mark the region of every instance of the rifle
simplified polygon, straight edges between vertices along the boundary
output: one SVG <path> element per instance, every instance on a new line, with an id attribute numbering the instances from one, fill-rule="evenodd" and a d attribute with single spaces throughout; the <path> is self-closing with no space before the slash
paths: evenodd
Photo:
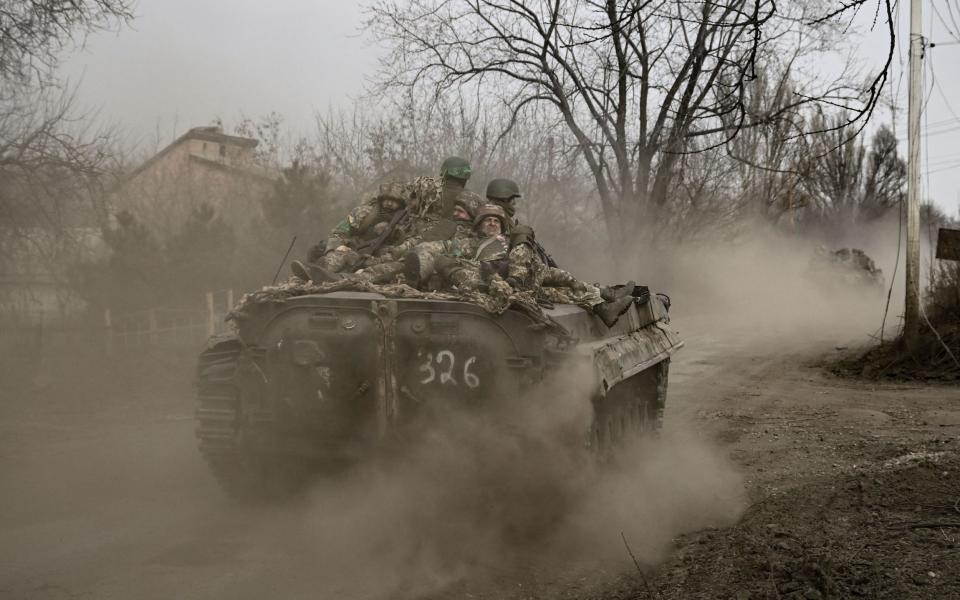
<path id="1" fill-rule="evenodd" d="M 529 244 L 531 248 L 535 251 L 538 257 L 546 266 L 558 268 L 558 264 L 539 242 L 536 239 L 532 228 L 527 225 L 520 225 L 515 222 L 515 227 L 510 235 L 511 241 L 511 247 L 520 244 Z"/>
<path id="2" fill-rule="evenodd" d="M 358 254 L 370 256 L 380 249 L 384 243 L 394 231 L 399 222 L 407 215 L 407 208 L 396 211 L 396 212 L 388 223 L 386 228 L 376 237 L 361 244 L 354 249 Z"/>
<path id="3" fill-rule="evenodd" d="M 554 259 L 536 239 L 532 239 L 530 242 L 532 246 L 542 261 L 549 267 L 558 268 L 558 265 Z"/>

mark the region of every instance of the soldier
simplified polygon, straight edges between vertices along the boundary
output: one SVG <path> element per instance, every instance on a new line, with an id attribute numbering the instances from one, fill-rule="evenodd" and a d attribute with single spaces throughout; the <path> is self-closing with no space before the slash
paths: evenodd
<path id="1" fill-rule="evenodd" d="M 535 234 L 533 228 L 526 224 L 521 224 L 516 216 L 516 201 L 523 197 L 518 184 L 512 180 L 504 178 L 496 178 L 489 182 L 486 189 L 487 201 L 496 204 L 502 208 L 508 216 L 510 221 L 509 233 L 511 240 L 511 246 L 517 248 L 517 260 L 512 261 L 515 265 L 514 277 L 521 281 L 531 282 L 532 273 L 523 270 L 523 265 L 528 265 L 535 260 L 552 267 L 557 267 L 556 263 L 535 238 Z"/>
<path id="2" fill-rule="evenodd" d="M 422 236 L 417 236 L 390 250 L 394 257 L 403 256 L 406 266 L 404 271 L 407 284 L 418 288 L 429 280 L 434 271 L 436 256 L 447 255 L 457 258 L 471 254 L 476 238 L 473 229 L 474 213 L 483 201 L 477 194 L 464 190 L 459 193 L 455 202 L 452 221 L 452 230 L 448 227 L 444 230 L 443 221 L 438 222 Z"/>
<path id="3" fill-rule="evenodd" d="M 575 304 L 598 315 L 608 327 L 612 326 L 633 301 L 629 296 L 635 287 L 632 281 L 620 288 L 603 288 L 585 283 L 566 271 L 561 270 L 535 239 L 533 228 L 520 224 L 515 217 L 516 211 L 515 201 L 522 197 L 519 187 L 513 180 L 499 178 L 490 181 L 486 192 L 488 199 L 501 208 L 512 220 L 510 235 L 511 245 L 505 281 L 516 289 L 533 289 L 538 297 L 550 302 Z"/>
<path id="4" fill-rule="evenodd" d="M 486 190 L 486 197 L 488 202 L 495 204 L 501 207 L 507 215 L 512 224 L 518 224 L 516 217 L 516 200 L 521 199 L 522 195 L 518 184 L 512 180 L 504 178 L 497 178 L 491 180 L 488 184 Z"/>
<path id="5" fill-rule="evenodd" d="M 464 290 L 479 291 L 487 288 L 491 279 L 501 280 L 506 273 L 509 253 L 509 240 L 503 233 L 508 224 L 508 218 L 502 208 L 493 204 L 484 204 L 477 211 L 473 225 L 476 237 L 466 240 L 461 250 L 466 250 L 459 257 L 446 253 L 435 258 L 436 269 L 446 282 Z"/>
<path id="6" fill-rule="evenodd" d="M 368 256 L 379 256 L 383 248 L 400 235 L 397 226 L 407 213 L 406 206 L 411 193 L 403 183 L 392 182 L 380 185 L 377 196 L 355 208 L 334 228 L 328 240 L 312 247 L 309 251 L 306 264 L 296 260 L 290 265 L 294 273 L 300 279 L 321 282 L 335 280 L 337 273 L 352 270 L 364 262 L 369 262 Z"/>
<path id="7" fill-rule="evenodd" d="M 463 158 L 452 156 L 444 160 L 441 166 L 440 177 L 420 177 L 414 180 L 411 185 L 411 192 L 415 205 L 412 209 L 414 215 L 422 219 L 451 218 L 453 213 L 457 196 L 464 190 L 472 172 L 471 164 Z"/>
<path id="8" fill-rule="evenodd" d="M 514 252 L 509 247 L 509 241 L 503 234 L 509 224 L 509 218 L 501 206 L 489 203 L 478 208 L 474 228 L 481 238 L 470 260 L 441 256 L 436 261 L 437 270 L 447 282 L 465 291 L 483 291 L 489 294 L 492 305 L 502 305 L 509 297 L 513 290 L 524 290 L 511 285 L 506 278 Z M 552 302 L 574 304 L 597 315 L 608 327 L 612 327 L 633 302 L 631 295 L 634 286 L 632 282 L 616 290 L 604 289 L 584 283 L 565 271 L 544 265 L 536 273 L 534 288 L 525 288 L 534 292 L 536 297 Z"/>
<path id="9" fill-rule="evenodd" d="M 481 199 L 478 195 L 468 191 L 462 191 L 456 199 L 453 214 L 454 220 L 457 224 L 457 234 L 450 240 L 420 242 L 413 250 L 425 254 L 429 252 L 439 253 L 448 252 L 457 256 L 461 255 L 460 245 L 470 238 L 474 238 L 472 231 L 472 212 Z M 404 272 L 405 262 L 398 260 L 390 260 L 396 247 L 387 250 L 381 262 L 360 269 L 353 273 L 347 274 L 335 274 L 334 280 L 361 284 L 362 283 L 385 284 L 393 283 L 400 274 Z"/>

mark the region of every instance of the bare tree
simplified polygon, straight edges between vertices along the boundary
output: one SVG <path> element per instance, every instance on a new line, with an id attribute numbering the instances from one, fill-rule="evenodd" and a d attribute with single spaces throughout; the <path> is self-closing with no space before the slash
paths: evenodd
<path id="1" fill-rule="evenodd" d="M 670 207 L 673 177 L 685 154 L 720 146 L 735 138 L 741 131 L 793 118 L 800 107 L 810 104 L 845 106 L 863 118 L 872 110 L 879 88 L 849 84 L 853 74 L 845 69 L 828 81 L 810 80 L 799 90 L 792 76 L 836 29 L 834 16 L 822 1 L 793 2 L 783 6 L 768 0 L 745 1 L 605 0 L 414 0 L 404 4 L 383 0 L 371 6 L 368 26 L 391 47 L 382 64 L 381 81 L 385 88 L 426 88 L 439 95 L 471 87 L 509 108 L 516 124 L 532 106 L 545 105 L 554 110 L 571 133 L 595 183 L 606 225 L 614 243 L 627 243 L 643 221 L 659 220 Z M 768 83 L 783 100 L 775 106 L 752 106 L 746 101 L 759 72 L 768 73 Z"/>
<path id="2" fill-rule="evenodd" d="M 805 228 L 812 228 L 837 238 L 852 227 L 879 218 L 903 199 L 906 188 L 906 164 L 897 151 L 897 141 L 891 130 L 885 127 L 878 129 L 869 145 L 859 136 L 844 144 L 849 135 L 844 115 L 835 115 L 832 119 L 834 126 L 822 124 L 823 119 L 815 119 L 815 125 L 823 131 L 811 136 L 809 151 L 798 158 L 794 170 L 800 173 L 798 193 L 802 224 Z"/>
<path id="3" fill-rule="evenodd" d="M 38 277 L 64 280 L 67 261 L 79 259 L 91 246 L 91 238 L 103 215 L 98 203 L 101 178 L 111 159 L 111 133 L 94 128 L 89 118 L 74 111 L 74 91 L 63 87 L 53 74 L 62 49 L 80 41 L 88 33 L 131 18 L 130 0 L 0 0 L 0 268 L 15 281 L 26 281 Z"/>
<path id="4" fill-rule="evenodd" d="M 46 78 L 58 61 L 59 54 L 68 44 L 79 42 L 88 33 L 106 28 L 118 21 L 125 22 L 132 19 L 132 0 L 3 0 L 0 4 L 0 79 L 7 84 Z"/>
<path id="5" fill-rule="evenodd" d="M 530 110 L 522 121 L 512 123 L 512 112 L 502 105 L 478 104 L 477 98 L 459 94 L 439 96 L 409 91 L 374 103 L 358 103 L 348 112 L 322 114 L 317 117 L 318 135 L 312 151 L 317 162 L 334 175 L 339 186 L 352 190 L 355 196 L 381 181 L 436 174 L 443 159 L 450 155 L 468 156 L 474 169 L 468 186 L 482 195 L 488 180 L 499 177 L 510 177 L 518 182 L 525 197 L 519 207 L 523 220 L 535 226 L 548 244 L 552 238 L 568 247 L 572 241 L 590 244 L 602 237 L 603 225 L 589 171 L 579 155 L 576 142 L 563 123 L 546 110 Z"/>

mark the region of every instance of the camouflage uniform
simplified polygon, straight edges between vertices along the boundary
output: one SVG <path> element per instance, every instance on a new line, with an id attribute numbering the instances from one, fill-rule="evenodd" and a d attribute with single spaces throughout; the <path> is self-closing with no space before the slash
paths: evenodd
<path id="1" fill-rule="evenodd" d="M 352 283 L 361 283 L 366 282 L 376 284 L 384 284 L 393 283 L 403 271 L 404 263 L 400 261 L 386 261 L 361 269 L 355 272 L 345 275 L 343 279 Z"/>
<path id="2" fill-rule="evenodd" d="M 357 250 L 365 243 L 375 239 L 383 233 L 398 213 L 381 207 L 381 200 L 386 197 L 394 199 L 404 203 L 408 202 L 410 192 L 405 185 L 396 183 L 380 185 L 379 194 L 353 209 L 333 230 L 327 240 L 312 247 L 307 256 L 308 262 L 333 272 L 340 272 L 350 270 L 360 263 L 362 256 Z M 402 234 L 399 225 L 383 244 L 377 255 L 383 254 L 386 246 L 399 240 Z"/>
<path id="3" fill-rule="evenodd" d="M 488 282 L 496 277 L 503 281 L 503 275 L 506 271 L 506 264 L 508 260 L 508 239 L 503 235 L 484 238 L 475 238 L 475 247 L 470 257 L 456 257 L 444 255 L 442 260 L 437 260 L 437 270 L 447 283 L 468 291 L 476 291 L 481 290 L 487 286 Z"/>
<path id="4" fill-rule="evenodd" d="M 434 176 L 421 176 L 406 185 L 411 199 L 409 207 L 411 215 L 417 218 L 422 219 L 432 215 L 439 217 L 440 204 L 443 187 L 443 178 Z"/>
<path id="5" fill-rule="evenodd" d="M 576 305 L 589 311 L 604 301 L 598 287 L 581 281 L 568 272 L 559 268 L 544 266 L 537 274 L 536 295 L 552 303 L 563 303 Z"/>
<path id="6" fill-rule="evenodd" d="M 400 244 L 389 249 L 390 255 L 395 259 L 409 259 L 408 253 L 415 255 L 416 263 L 415 274 L 408 273 L 408 283 L 416 287 L 427 282 L 433 273 L 436 257 L 444 255 L 456 258 L 471 256 L 478 241 L 472 229 L 472 216 L 481 199 L 478 195 L 468 191 L 461 191 L 455 202 L 455 209 L 460 208 L 467 218 L 439 219 L 422 222 L 425 228 Z"/>
<path id="7" fill-rule="evenodd" d="M 537 252 L 530 244 L 522 243 L 513 246 L 510 251 L 509 260 L 508 279 L 523 288 L 532 289 L 537 285 L 537 275 L 539 271 L 547 267 L 541 261 Z"/>
<path id="8" fill-rule="evenodd" d="M 507 281 L 521 289 L 533 290 L 536 296 L 552 303 L 561 303 L 574 304 L 588 310 L 603 302 L 599 288 L 581 281 L 565 270 L 544 264 L 536 250 L 528 243 L 521 243 L 512 247 L 510 251 Z"/>

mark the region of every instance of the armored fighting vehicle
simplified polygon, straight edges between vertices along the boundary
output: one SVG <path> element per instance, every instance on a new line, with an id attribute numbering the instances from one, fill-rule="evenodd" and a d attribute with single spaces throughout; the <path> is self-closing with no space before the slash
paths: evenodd
<path id="1" fill-rule="evenodd" d="M 237 497 L 256 497 L 277 492 L 298 481 L 303 472 L 343 468 L 393 439 L 435 403 L 456 403 L 466 410 L 483 410 L 484 405 L 515 401 L 564 373 L 587 373 L 593 379 L 582 401 L 592 406 L 590 421 L 582 424 L 584 446 L 602 453 L 627 437 L 657 430 L 663 415 L 670 357 L 682 344 L 668 326 L 668 299 L 637 287 L 635 302 L 611 329 L 576 305 L 557 305 L 544 311 L 548 324 L 514 308 L 497 316 L 467 302 L 431 299 L 392 298 L 378 293 L 350 291 L 300 295 L 247 307 L 236 321 L 236 333 L 212 338 L 199 358 L 197 428 L 200 450 L 223 487 Z"/>
<path id="2" fill-rule="evenodd" d="M 805 276 L 825 291 L 830 292 L 846 289 L 857 288 L 882 292 L 885 287 L 884 275 L 871 258 L 862 250 L 855 248 L 843 248 L 836 250 L 830 250 L 823 246 L 818 246 L 815 250 L 814 254 L 809 263 Z"/>

